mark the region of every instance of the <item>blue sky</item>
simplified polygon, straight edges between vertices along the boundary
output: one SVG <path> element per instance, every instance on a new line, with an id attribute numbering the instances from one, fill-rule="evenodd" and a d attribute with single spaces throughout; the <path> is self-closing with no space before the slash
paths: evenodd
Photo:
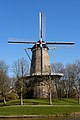
<path id="1" fill-rule="evenodd" d="M 24 53 L 24 48 L 28 47 L 27 45 L 23 45 L 19 44 L 20 45 L 14 45 L 8 44 L 8 38 L 13 38 L 25 40 L 30 41 L 35 41 L 39 40 L 39 13 L 40 11 L 45 13 L 46 15 L 46 40 L 49 41 L 54 41 L 75 42 L 75 46 L 73 47 L 59 47 L 55 50 L 53 55 L 51 58 L 51 63 L 58 62 L 62 62 L 63 64 L 72 63 L 77 59 L 80 59 L 80 16 L 80 0 L 0 0 L 0 60 L 4 60 L 7 64 L 11 66 L 13 62 L 19 58 L 23 57 L 28 60 L 29 60 L 25 52 Z"/>

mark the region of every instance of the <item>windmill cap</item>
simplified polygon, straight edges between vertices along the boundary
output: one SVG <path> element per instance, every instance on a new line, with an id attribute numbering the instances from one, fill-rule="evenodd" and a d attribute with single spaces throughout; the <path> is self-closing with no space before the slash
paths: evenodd
<path id="1" fill-rule="evenodd" d="M 35 45 L 31 48 L 31 52 L 33 49 L 40 48 L 40 41 L 41 40 L 37 41 Z M 42 42 L 42 47 L 47 49 L 48 51 L 49 49 L 45 42 L 43 40 Z"/>

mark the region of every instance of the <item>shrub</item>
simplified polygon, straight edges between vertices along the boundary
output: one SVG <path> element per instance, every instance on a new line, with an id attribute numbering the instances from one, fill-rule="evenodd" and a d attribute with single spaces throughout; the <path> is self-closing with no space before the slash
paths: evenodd
<path id="1" fill-rule="evenodd" d="M 14 93 L 9 93 L 11 94 L 7 94 L 6 99 L 7 100 L 14 100 L 19 99 L 19 98 L 18 94 Z"/>

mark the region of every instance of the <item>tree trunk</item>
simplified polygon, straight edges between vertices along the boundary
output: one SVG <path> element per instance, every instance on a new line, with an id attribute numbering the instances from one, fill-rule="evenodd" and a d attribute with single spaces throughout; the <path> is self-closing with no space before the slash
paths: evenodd
<path id="1" fill-rule="evenodd" d="M 66 90 L 66 96 L 68 99 L 68 90 Z"/>
<path id="2" fill-rule="evenodd" d="M 22 95 L 23 89 L 23 85 L 21 88 L 21 93 L 20 104 L 23 105 L 23 93 Z"/>
<path id="3" fill-rule="evenodd" d="M 49 91 L 49 105 L 52 105 L 52 100 L 51 89 Z"/>
<path id="4" fill-rule="evenodd" d="M 78 92 L 78 104 L 80 104 L 80 94 Z"/>
<path id="5" fill-rule="evenodd" d="M 22 106 L 23 104 L 23 98 L 21 96 L 20 103 Z"/>
<path id="6" fill-rule="evenodd" d="M 6 100 L 4 95 L 3 100 L 4 105 L 6 105 Z"/>

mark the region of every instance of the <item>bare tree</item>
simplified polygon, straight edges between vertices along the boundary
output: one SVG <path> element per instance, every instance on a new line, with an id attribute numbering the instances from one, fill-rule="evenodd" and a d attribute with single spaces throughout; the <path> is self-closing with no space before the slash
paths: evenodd
<path id="1" fill-rule="evenodd" d="M 74 64 L 75 66 L 75 87 L 77 94 L 78 100 L 78 104 L 80 104 L 80 60 L 76 60 Z"/>
<path id="2" fill-rule="evenodd" d="M 12 69 L 17 80 L 16 82 L 16 86 L 17 90 L 20 95 L 20 104 L 23 105 L 23 96 L 24 82 L 24 77 L 29 74 L 29 64 L 24 58 L 20 58 L 22 59 L 17 59 L 19 60 L 15 61 L 12 67 Z"/>
<path id="3" fill-rule="evenodd" d="M 10 86 L 10 81 L 8 75 L 8 66 L 4 61 L 0 61 L 0 88 L 1 96 L 3 97 L 4 105 L 6 105 L 6 95 L 9 90 Z"/>
<path id="4" fill-rule="evenodd" d="M 54 88 L 54 84 L 55 86 L 53 79 L 52 81 L 50 76 L 49 75 L 49 79 L 44 81 L 43 83 L 46 85 L 47 85 L 48 89 L 48 95 L 49 101 L 49 105 L 52 105 L 52 91 Z"/>
<path id="5" fill-rule="evenodd" d="M 56 63 L 52 64 L 52 68 L 53 72 L 60 73 L 61 71 L 64 75 L 64 77 L 63 77 L 58 81 L 56 81 L 56 85 L 57 91 L 59 96 L 57 97 L 64 97 L 64 96 L 68 98 L 69 97 L 76 97 L 77 95 L 78 99 L 78 104 L 80 104 L 80 60 L 76 60 L 74 63 L 65 65 L 65 69 L 62 63 Z"/>
<path id="6" fill-rule="evenodd" d="M 49 105 L 52 105 L 52 99 L 53 95 L 51 94 L 54 94 L 54 97 L 57 97 L 57 94 L 55 82 L 56 80 L 60 80 L 59 79 L 58 77 L 55 77 L 52 81 L 51 77 L 50 75 L 48 81 L 47 79 L 45 84 L 48 85 L 48 89 L 49 97 Z"/>
<path id="7" fill-rule="evenodd" d="M 64 65 L 63 64 L 59 62 L 60 63 L 55 63 L 51 65 L 52 69 L 52 72 L 55 73 L 64 73 Z"/>
<path id="8" fill-rule="evenodd" d="M 68 95 L 69 97 L 73 97 L 73 91 L 75 88 L 74 89 L 75 81 L 76 73 L 75 75 L 76 71 L 75 66 L 74 64 L 67 64 L 66 67 L 66 76 L 65 74 L 67 82 L 67 86 L 66 86 L 68 91 Z"/>
<path id="9" fill-rule="evenodd" d="M 52 69 L 52 72 L 55 73 L 63 73 L 64 76 L 65 69 L 63 64 L 61 63 L 55 63 L 51 65 Z M 63 76 L 61 79 L 55 79 L 55 83 L 58 97 L 62 96 L 61 93 L 61 87 L 62 89 L 60 82 L 62 78 L 63 80 Z"/>

